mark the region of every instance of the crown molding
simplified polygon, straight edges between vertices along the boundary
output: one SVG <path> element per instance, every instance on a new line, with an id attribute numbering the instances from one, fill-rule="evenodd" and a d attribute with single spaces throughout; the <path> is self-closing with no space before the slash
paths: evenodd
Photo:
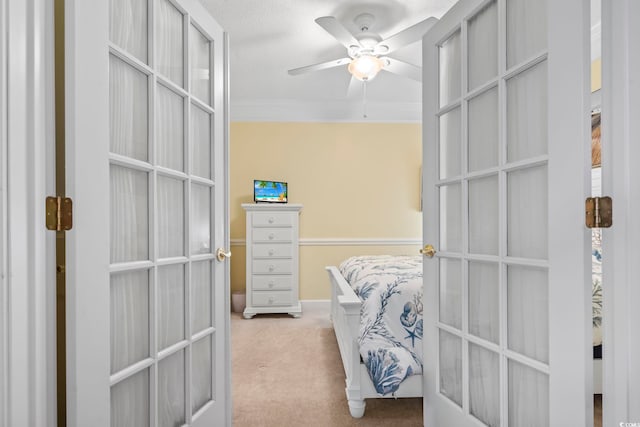
<path id="1" fill-rule="evenodd" d="M 365 122 L 421 123 L 421 103 L 381 102 L 367 102 L 365 107 L 362 102 L 346 101 L 313 102 L 289 100 L 250 100 L 246 101 L 232 101 L 230 117 L 232 122 Z M 366 117 L 362 116 L 366 107 Z"/>
<path id="2" fill-rule="evenodd" d="M 418 238 L 333 238 L 299 238 L 299 246 L 394 246 L 417 245 L 422 245 L 422 239 Z M 245 246 L 247 241 L 243 238 L 232 238 L 229 243 L 233 246 Z"/>

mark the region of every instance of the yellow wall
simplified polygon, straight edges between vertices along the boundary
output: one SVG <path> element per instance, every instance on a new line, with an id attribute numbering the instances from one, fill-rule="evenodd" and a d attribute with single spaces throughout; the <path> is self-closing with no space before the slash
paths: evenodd
<path id="1" fill-rule="evenodd" d="M 231 126 L 230 141 L 230 189 L 231 241 L 245 238 L 245 212 L 239 205 L 252 202 L 253 179 L 280 180 L 289 182 L 289 202 L 303 204 L 300 220 L 300 239 L 307 239 L 421 239 L 420 185 L 421 145 L 421 124 L 315 123 L 233 122 Z M 350 255 L 385 253 L 397 254 L 418 252 L 419 244 L 391 246 L 334 245 L 328 246 L 302 244 L 300 248 L 300 299 L 329 299 L 328 277 L 323 268 L 327 265 L 335 265 Z M 231 286 L 233 291 L 245 289 L 245 247 L 235 243 L 231 260 Z"/>

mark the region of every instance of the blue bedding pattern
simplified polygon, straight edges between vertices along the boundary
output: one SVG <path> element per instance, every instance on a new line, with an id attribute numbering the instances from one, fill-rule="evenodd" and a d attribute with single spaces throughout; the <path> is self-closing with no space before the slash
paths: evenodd
<path id="1" fill-rule="evenodd" d="M 362 301 L 359 342 L 361 355 L 377 392 L 381 395 L 393 394 L 405 378 L 411 375 L 422 373 L 423 306 L 422 301 L 422 260 L 420 256 L 401 256 L 380 255 L 376 256 L 358 256 L 347 259 L 339 266 L 339 270 L 355 292 Z"/>

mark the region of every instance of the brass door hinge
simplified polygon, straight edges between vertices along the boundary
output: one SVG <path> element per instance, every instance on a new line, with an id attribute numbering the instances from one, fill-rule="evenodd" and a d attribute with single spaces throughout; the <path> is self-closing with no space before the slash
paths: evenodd
<path id="1" fill-rule="evenodd" d="M 72 199 L 58 196 L 59 197 L 46 197 L 46 227 L 48 230 L 59 231 L 69 231 L 72 227 Z"/>
<path id="2" fill-rule="evenodd" d="M 586 216 L 585 223 L 588 228 L 608 228 L 612 226 L 612 201 L 611 197 L 588 197 L 585 202 L 585 210 Z"/>

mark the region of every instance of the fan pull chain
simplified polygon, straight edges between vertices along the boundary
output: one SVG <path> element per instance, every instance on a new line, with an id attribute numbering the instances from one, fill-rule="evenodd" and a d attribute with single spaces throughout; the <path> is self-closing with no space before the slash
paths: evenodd
<path id="1" fill-rule="evenodd" d="M 363 81 L 363 118 L 367 118 L 366 97 L 367 82 L 365 81 Z"/>

